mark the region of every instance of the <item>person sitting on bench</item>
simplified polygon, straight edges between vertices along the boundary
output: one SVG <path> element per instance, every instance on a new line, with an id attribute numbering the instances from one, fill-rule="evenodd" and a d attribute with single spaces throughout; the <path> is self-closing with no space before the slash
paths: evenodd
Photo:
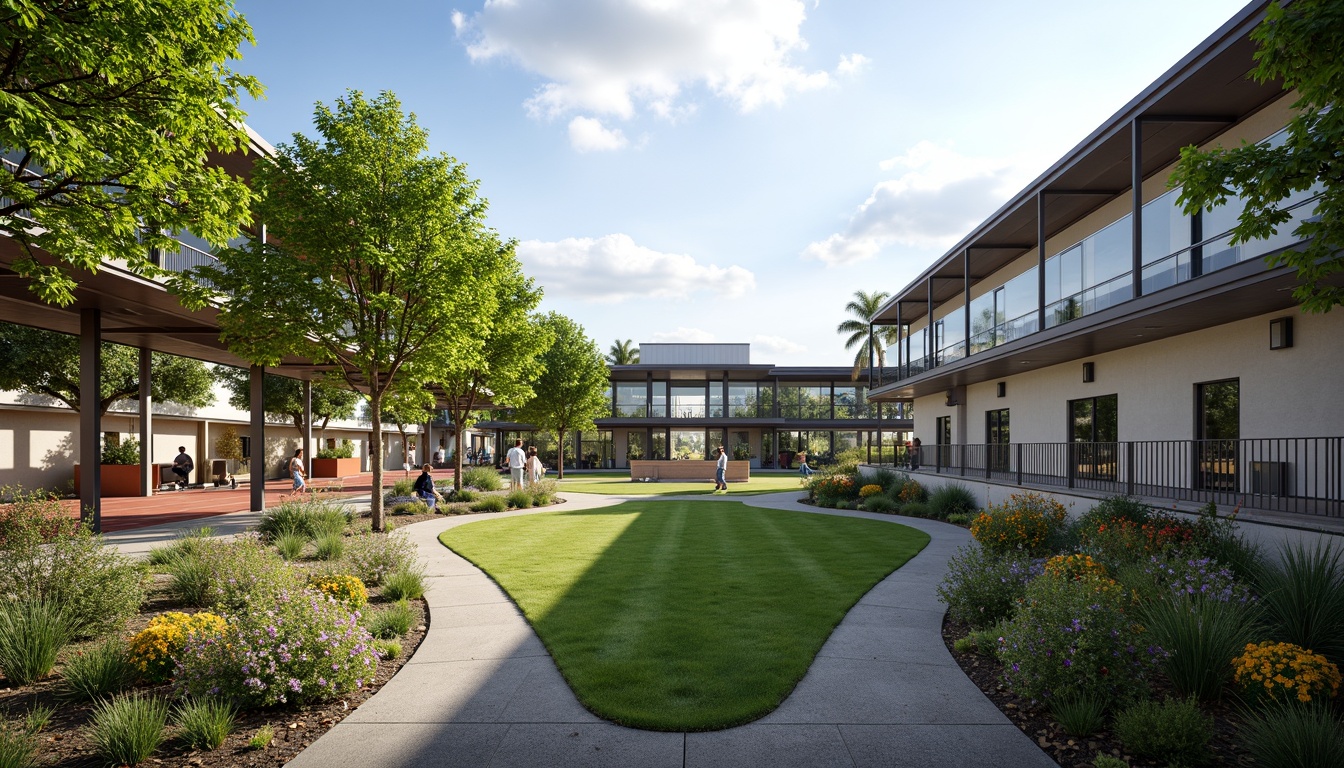
<path id="1" fill-rule="evenodd" d="M 194 468 L 194 462 L 188 453 L 187 455 L 185 446 L 179 446 L 179 455 L 174 459 L 171 470 L 178 478 L 177 485 L 184 489 L 189 487 L 189 479 L 190 473 Z"/>

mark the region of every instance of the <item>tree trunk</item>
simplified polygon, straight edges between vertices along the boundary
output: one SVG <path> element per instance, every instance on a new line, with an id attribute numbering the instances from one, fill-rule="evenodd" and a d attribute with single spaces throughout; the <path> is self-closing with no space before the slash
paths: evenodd
<path id="1" fill-rule="evenodd" d="M 372 465 L 371 527 L 374 532 L 384 531 L 383 498 L 382 484 L 383 480 L 382 449 L 383 445 L 381 400 L 382 394 L 378 389 L 375 381 L 375 386 L 370 387 L 369 399 L 370 407 L 370 415 L 373 427 L 371 438 L 370 452 L 373 460 Z"/>
<path id="2" fill-rule="evenodd" d="M 463 424 L 465 421 L 465 417 L 460 417 L 454 409 L 453 413 L 455 450 L 454 463 L 454 487 L 456 491 L 461 491 L 462 487 L 462 466 L 463 455 L 462 442 Z"/>
<path id="3" fill-rule="evenodd" d="M 558 435 L 557 456 L 557 478 L 562 480 L 564 476 L 563 462 L 564 444 L 564 440 L 565 430 L 561 429 L 556 431 Z"/>
<path id="4" fill-rule="evenodd" d="M 404 471 L 408 477 L 410 472 L 409 467 L 411 463 L 410 458 L 410 450 L 408 442 L 408 435 L 405 426 L 398 421 L 396 425 L 402 441 L 403 453 L 403 463 Z"/>

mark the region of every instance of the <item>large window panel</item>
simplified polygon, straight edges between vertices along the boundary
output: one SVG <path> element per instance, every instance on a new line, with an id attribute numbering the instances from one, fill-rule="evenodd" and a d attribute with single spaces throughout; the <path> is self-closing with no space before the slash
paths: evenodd
<path id="1" fill-rule="evenodd" d="M 665 381 L 653 381 L 653 396 L 650 413 L 652 417 L 664 418 L 668 416 L 668 383 Z"/>
<path id="2" fill-rule="evenodd" d="M 706 387 L 704 383 L 692 385 L 675 384 L 670 387 L 671 393 L 671 418 L 701 418 L 705 416 L 706 408 Z"/>
<path id="3" fill-rule="evenodd" d="M 754 417 L 758 415 L 758 405 L 757 386 L 754 382 L 750 383 L 729 383 L 728 415 L 735 418 Z"/>
<path id="4" fill-rule="evenodd" d="M 616 417 L 631 417 L 644 418 L 647 413 L 647 383 L 616 383 Z"/>

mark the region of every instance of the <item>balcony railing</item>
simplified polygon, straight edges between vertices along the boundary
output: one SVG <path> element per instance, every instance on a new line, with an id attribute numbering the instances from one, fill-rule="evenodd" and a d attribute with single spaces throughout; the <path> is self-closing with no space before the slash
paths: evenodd
<path id="1" fill-rule="evenodd" d="M 1344 437 L 1276 438 L 1229 440 L 1190 440 L 1099 443 L 1024 443 L 981 445 L 924 445 L 915 457 L 882 455 L 896 465 L 934 473 L 1002 481 L 1026 487 L 1076 489 L 1105 493 L 1243 507 L 1325 517 L 1344 517 Z"/>

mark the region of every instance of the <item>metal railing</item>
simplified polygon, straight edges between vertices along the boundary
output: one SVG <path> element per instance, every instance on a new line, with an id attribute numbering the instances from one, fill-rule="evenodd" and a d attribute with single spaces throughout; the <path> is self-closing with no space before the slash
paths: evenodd
<path id="1" fill-rule="evenodd" d="M 1272 438 L 1229 440 L 1188 440 L 1088 443 L 1031 443 L 921 446 L 910 462 L 886 452 L 877 457 L 876 463 L 908 466 L 921 471 L 1002 481 L 1026 487 L 1077 489 L 1104 493 L 1225 505 L 1327 517 L 1344 517 L 1344 437 Z"/>
<path id="2" fill-rule="evenodd" d="M 219 265 L 216 256 L 178 241 L 178 247 L 176 251 L 168 250 L 160 251 L 158 265 L 163 269 L 173 272 L 186 274 L 196 283 L 212 288 L 217 288 L 214 283 L 202 276 L 199 272 L 195 271 L 196 267 L 215 266 Z"/>

